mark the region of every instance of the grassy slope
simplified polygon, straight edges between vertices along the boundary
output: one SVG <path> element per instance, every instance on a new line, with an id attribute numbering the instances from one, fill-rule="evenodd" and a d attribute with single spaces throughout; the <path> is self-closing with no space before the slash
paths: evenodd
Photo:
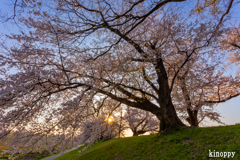
<path id="1" fill-rule="evenodd" d="M 152 159 L 150 160 L 159 159 L 182 159 L 180 160 L 189 159 L 209 159 L 209 149 L 221 152 L 236 152 L 234 158 L 235 159 L 240 159 L 240 125 L 236 125 L 232 126 L 216 127 L 205 128 L 201 128 L 187 129 L 183 130 L 167 135 L 162 135 L 157 137 L 156 135 L 143 136 L 126 138 L 117 139 L 113 139 L 105 142 L 99 142 L 95 144 L 87 151 L 83 155 L 77 156 L 77 152 L 73 153 L 68 153 L 58 158 L 58 160 L 63 159 L 85 160 L 110 159 L 121 159 L 125 160 L 130 159 Z"/>

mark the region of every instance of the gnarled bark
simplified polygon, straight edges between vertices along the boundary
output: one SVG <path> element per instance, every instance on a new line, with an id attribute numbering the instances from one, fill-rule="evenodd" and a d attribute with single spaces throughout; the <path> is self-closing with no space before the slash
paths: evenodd
<path id="1" fill-rule="evenodd" d="M 189 93 L 188 92 L 185 79 L 187 74 L 189 70 L 187 70 L 183 75 L 181 78 L 179 75 L 178 79 L 180 80 L 181 84 L 181 88 L 183 95 L 184 98 L 187 106 L 187 110 L 188 116 L 186 119 L 187 121 L 190 125 L 191 126 L 197 127 L 199 123 L 198 122 L 197 116 L 198 112 L 198 110 L 197 109 L 193 110 L 191 108 L 192 105 Z"/>
<path id="2" fill-rule="evenodd" d="M 160 121 L 160 131 L 164 131 L 166 133 L 173 130 L 177 130 L 186 126 L 182 122 L 178 117 L 176 111 L 172 102 L 171 95 L 171 88 L 169 87 L 168 78 L 165 68 L 163 64 L 163 61 L 160 57 L 157 64 L 156 67 L 155 66 L 158 76 L 158 84 L 161 84 L 159 88 L 159 90 L 158 94 L 160 99 L 159 102 L 160 106 L 161 116 L 158 116 L 158 117 Z"/>
<path id="3" fill-rule="evenodd" d="M 199 121 L 198 123 L 197 113 L 198 115 L 198 110 L 195 110 L 187 109 L 187 112 L 189 116 L 190 117 L 186 118 L 187 121 L 191 126 L 198 127 Z"/>

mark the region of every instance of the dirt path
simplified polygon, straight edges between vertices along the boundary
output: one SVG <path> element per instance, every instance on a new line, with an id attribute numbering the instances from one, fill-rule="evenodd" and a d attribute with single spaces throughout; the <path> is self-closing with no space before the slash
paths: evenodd
<path id="1" fill-rule="evenodd" d="M 69 150 L 67 150 L 58 154 L 52 156 L 42 159 L 43 160 L 53 160 L 53 159 L 58 157 L 69 152 L 78 148 L 79 147 L 81 146 L 79 146 L 74 148 L 73 148 Z"/>

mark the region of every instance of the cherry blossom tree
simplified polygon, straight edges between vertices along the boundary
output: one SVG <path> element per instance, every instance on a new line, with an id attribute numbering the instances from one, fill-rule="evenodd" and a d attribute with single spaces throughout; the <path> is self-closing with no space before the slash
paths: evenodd
<path id="1" fill-rule="evenodd" d="M 237 65 L 239 64 L 240 60 L 239 52 L 240 50 L 240 43 L 239 45 L 240 39 L 240 24 L 236 25 L 235 23 L 229 30 L 226 34 L 227 35 L 223 38 L 222 43 L 223 48 L 227 50 L 227 51 L 231 53 L 228 55 L 228 59 L 231 64 L 234 63 Z"/>
<path id="2" fill-rule="evenodd" d="M 159 124 L 159 120 L 155 116 L 150 113 L 146 111 L 132 108 L 128 107 L 127 108 L 126 112 L 124 116 L 125 123 L 128 123 L 129 127 L 133 133 L 133 136 L 137 136 L 144 133 L 149 132 L 153 133 L 158 131 Z"/>
<path id="3" fill-rule="evenodd" d="M 188 123 L 192 126 L 198 126 L 201 121 L 206 117 L 210 118 L 209 119 L 223 124 L 219 118 L 220 114 L 214 110 L 214 106 L 219 103 L 221 103 L 231 99 L 239 95 L 239 78 L 237 75 L 234 79 L 232 76 L 224 76 L 224 68 L 221 68 L 221 72 L 218 68 L 218 72 L 216 72 L 216 69 L 220 62 L 213 62 L 213 61 L 204 67 L 200 67 L 198 71 L 194 70 L 194 72 L 190 69 L 195 65 L 199 65 L 202 60 L 206 61 L 209 57 L 205 57 L 207 59 L 203 59 L 199 62 L 195 62 L 196 64 L 192 63 L 191 68 L 187 67 L 183 74 L 178 76 L 178 81 L 177 81 L 179 85 L 175 87 L 175 89 L 173 93 L 174 101 L 177 107 L 177 111 L 183 114 L 182 117 L 187 120 Z"/>
<path id="4" fill-rule="evenodd" d="M 0 79 L 0 118 L 0 123 L 3 129 L 1 135 L 4 136 L 14 130 L 24 131 L 30 130 L 40 137 L 32 141 L 26 140 L 30 147 L 42 137 L 48 134 L 57 132 L 63 134 L 61 143 L 66 144 L 71 141 L 64 141 L 68 138 L 74 141 L 82 131 L 80 126 L 86 122 L 94 122 L 88 118 L 100 111 L 106 105 L 97 105 L 95 100 L 101 97 L 108 98 L 122 104 L 149 112 L 157 117 L 160 122 L 160 130 L 164 133 L 186 127 L 177 114 L 176 108 L 182 108 L 173 104 L 177 102 L 173 94 L 178 93 L 183 97 L 181 102 L 187 103 L 191 102 L 191 105 L 185 105 L 185 109 L 191 118 L 191 114 L 195 112 L 189 106 L 193 107 L 202 106 L 207 103 L 223 102 L 232 97 L 233 92 L 237 94 L 238 88 L 231 90 L 223 90 L 231 97 L 223 96 L 221 87 L 226 85 L 231 87 L 232 83 L 227 78 L 219 84 L 204 79 L 199 82 L 200 86 L 189 85 L 208 74 L 199 71 L 207 72 L 207 65 L 223 54 L 215 50 L 219 44 L 219 40 L 225 32 L 224 23 L 224 18 L 228 13 L 233 1 L 229 1 L 227 10 L 223 15 L 210 16 L 200 21 L 197 17 L 182 13 L 176 6 L 186 0 L 163 0 L 155 1 L 133 0 L 115 1 L 110 0 L 104 1 L 59 0 L 49 1 L 16 1 L 13 18 L 28 29 L 28 31 L 15 34 L 7 35 L 8 41 L 2 44 L 0 60 L 1 73 L 4 77 Z M 21 14 L 15 14 L 19 5 Z M 17 73 L 10 73 L 11 69 L 15 69 Z M 212 59 L 206 61 L 206 57 L 212 57 Z M 207 94 L 210 89 L 214 94 Z M 192 103 L 198 100 L 202 103 Z M 185 92 L 185 85 L 189 93 Z M 195 92 L 198 98 L 194 99 Z M 233 84 L 238 84 L 236 79 Z M 216 95 L 221 92 L 221 97 Z M 190 90 L 197 87 L 193 92 Z M 189 94 L 190 100 L 186 98 Z M 14 42 L 12 46 L 9 42 Z M 213 74 L 215 70 L 210 70 Z M 193 124 L 193 120 L 189 121 Z"/>
<path id="5" fill-rule="evenodd" d="M 93 116 L 88 116 L 88 119 L 84 122 L 82 132 L 80 136 L 81 138 L 81 144 L 83 144 L 87 143 L 92 144 L 98 140 L 103 140 L 103 141 L 120 136 L 121 135 L 123 130 L 126 129 L 124 124 L 122 123 L 121 119 L 119 121 L 119 117 L 121 118 L 121 115 L 115 115 L 120 112 L 118 111 L 121 107 L 121 103 L 117 103 L 116 101 L 109 99 L 106 97 L 101 100 L 97 102 L 98 108 L 97 110 Z"/>

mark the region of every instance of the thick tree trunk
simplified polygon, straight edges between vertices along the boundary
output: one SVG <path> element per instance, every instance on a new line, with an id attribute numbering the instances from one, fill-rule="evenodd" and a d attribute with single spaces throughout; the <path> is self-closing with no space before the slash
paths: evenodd
<path id="1" fill-rule="evenodd" d="M 164 61 L 160 58 L 157 59 L 157 64 L 153 64 L 155 65 L 155 69 L 157 73 L 158 78 L 157 79 L 157 83 L 159 84 L 159 88 L 158 88 L 149 80 L 145 74 L 145 72 L 143 69 L 143 74 L 145 79 L 152 87 L 158 95 L 159 96 L 154 99 L 156 99 L 159 106 L 154 104 L 146 98 L 138 98 L 140 97 L 134 95 L 122 87 L 118 86 L 116 88 L 125 95 L 136 101 L 136 102 L 129 101 L 128 99 L 118 97 L 115 95 L 102 90 L 98 91 L 101 93 L 107 95 L 113 99 L 114 99 L 122 103 L 130 106 L 133 107 L 147 111 L 148 111 L 157 116 L 157 117 L 160 121 L 160 131 L 162 131 L 167 134 L 168 132 L 173 130 L 177 130 L 181 128 L 186 127 L 178 117 L 171 98 L 171 92 L 174 82 L 172 78 L 171 88 L 169 85 L 169 79 L 164 66 L 163 62 Z"/>
<path id="2" fill-rule="evenodd" d="M 188 69 L 182 77 L 178 77 L 179 81 L 180 79 L 181 85 L 180 84 L 182 91 L 187 107 L 187 112 L 189 117 L 187 118 L 186 119 L 191 126 L 196 127 L 198 126 L 198 120 L 197 118 L 198 110 L 193 110 L 191 109 L 192 105 L 189 93 L 187 89 L 185 78 L 188 73 Z"/>
<path id="3" fill-rule="evenodd" d="M 186 119 L 191 126 L 194 127 L 198 127 L 198 119 L 197 118 L 198 110 L 195 110 L 187 109 L 188 115 L 189 117 Z"/>
<path id="4" fill-rule="evenodd" d="M 159 100 L 158 102 L 160 106 L 161 115 L 158 116 L 158 117 L 160 121 L 160 131 L 162 131 L 167 134 L 168 132 L 172 131 L 177 130 L 186 126 L 186 125 L 182 123 L 182 122 L 178 117 L 176 111 L 172 102 L 171 95 L 171 90 L 169 86 L 169 82 L 168 78 L 162 59 L 159 59 L 157 64 L 156 69 L 158 76 L 158 84 L 160 84 L 159 89 L 158 96 L 159 94 Z"/>
<path id="5" fill-rule="evenodd" d="M 162 131 L 167 134 L 168 132 L 178 130 L 186 126 L 186 125 L 182 123 L 182 122 L 178 117 L 176 113 L 176 111 L 172 103 L 170 101 L 170 104 L 164 104 L 166 105 L 162 104 L 161 107 L 161 111 L 162 109 L 161 114 L 162 112 L 161 116 L 158 116 L 158 118 L 160 121 L 160 131 Z"/>

